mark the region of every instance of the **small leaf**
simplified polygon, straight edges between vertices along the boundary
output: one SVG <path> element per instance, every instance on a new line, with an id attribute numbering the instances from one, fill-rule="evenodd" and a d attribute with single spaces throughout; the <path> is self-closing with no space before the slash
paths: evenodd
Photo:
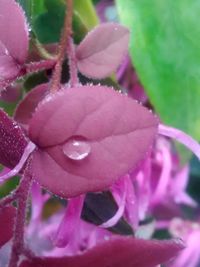
<path id="1" fill-rule="evenodd" d="M 65 11 L 65 6 L 64 1 L 60 0 L 44 0 L 44 5 L 46 9 L 40 15 L 35 17 L 33 21 L 33 30 L 40 42 L 45 44 L 58 42 L 60 39 L 61 31 L 64 23 Z M 92 12 L 89 17 L 88 13 L 84 12 L 87 6 L 90 9 L 90 1 L 86 0 L 86 6 L 84 4 L 84 8 L 77 3 L 76 3 L 74 7 L 73 22 L 73 26 L 74 36 L 75 42 L 79 43 L 89 30 L 89 23 L 94 23 L 93 20 L 94 15 Z M 87 14 L 86 16 L 84 15 L 82 14 Z"/>
<path id="2" fill-rule="evenodd" d="M 59 41 L 64 21 L 65 11 L 65 6 L 63 1 L 59 0 L 44 0 L 44 4 L 46 9 L 43 13 L 36 17 L 33 21 L 33 30 L 41 43 L 54 43 Z"/>
<path id="3" fill-rule="evenodd" d="M 99 20 L 94 7 L 91 0 L 74 0 L 74 9 L 76 12 L 81 18 L 81 20 L 83 20 L 87 28 L 90 30 L 94 27 L 99 23 Z"/>
<path id="4" fill-rule="evenodd" d="M 105 23 L 98 26 L 87 35 L 77 48 L 76 53 L 77 58 L 78 62 L 78 67 L 81 73 L 89 77 L 99 79 L 109 76 L 112 72 L 116 70 L 126 53 L 128 49 L 129 33 L 128 29 L 122 26 L 115 23 Z"/>
<path id="5" fill-rule="evenodd" d="M 19 64 L 23 64 L 27 56 L 28 48 L 28 28 L 24 14 L 24 13 L 21 7 L 13 0 L 1 0 L 0 3 L 0 44 L 4 46 L 7 51 L 7 55 L 9 55 L 15 62 Z"/>
<path id="6" fill-rule="evenodd" d="M 16 109 L 14 116 L 15 121 L 16 121 L 25 129 L 26 129 L 29 122 L 39 102 L 43 100 L 46 95 L 48 94 L 49 90 L 48 84 L 42 84 L 37 86 L 28 93 L 26 94 L 24 98 L 19 104 Z"/>
<path id="7" fill-rule="evenodd" d="M 82 87 L 70 88 L 62 90 L 56 94 L 47 96 L 41 104 L 37 108 L 29 124 L 29 138 L 40 148 L 34 152 L 33 161 L 33 167 L 35 178 L 41 184 L 52 192 L 65 197 L 75 196 L 85 192 L 100 191 L 108 187 L 121 176 L 134 169 L 145 156 L 154 139 L 157 129 L 158 120 L 150 112 L 130 98 L 115 91 L 107 87 L 99 86 L 80 86 Z M 76 142 L 78 142 L 78 152 L 76 149 Z M 75 147 L 72 145 L 75 141 Z"/>
<path id="8" fill-rule="evenodd" d="M 16 213 L 16 209 L 12 206 L 8 206 L 6 207 L 0 208 L 0 247 L 1 247 L 11 239 L 13 234 L 14 222 Z"/>
<path id="9" fill-rule="evenodd" d="M 170 241 L 163 241 L 135 239 L 133 238 L 116 237 L 111 240 L 103 242 L 97 246 L 92 248 L 85 252 L 79 255 L 60 258 L 52 258 L 34 259 L 31 261 L 26 260 L 21 263 L 20 267 L 67 267 L 67 266 L 74 267 L 86 267 L 90 266 L 101 267 L 119 267 L 123 266 L 130 267 L 153 267 L 165 262 L 176 256 L 183 248 L 183 246 L 180 242 Z"/>
<path id="10" fill-rule="evenodd" d="M 5 54 L 6 53 L 1 53 L 1 50 L 0 53 L 0 81 L 8 80 L 18 76 L 19 71 L 20 67 L 18 66 L 12 57 Z"/>
<path id="11" fill-rule="evenodd" d="M 7 103 L 5 104 L 12 103 L 16 103 L 19 98 L 21 94 L 21 87 L 22 86 L 18 85 L 13 86 L 11 85 L 9 86 L 1 92 L 0 99 L 0 101 L 3 101 Z"/>
<path id="12" fill-rule="evenodd" d="M 21 129 L 14 121 L 14 120 L 9 117 L 4 111 L 0 109 L 0 163 L 4 165 L 9 168 L 15 167 L 19 161 L 22 155 L 27 144 L 27 142 L 23 133 Z"/>
<path id="13" fill-rule="evenodd" d="M 36 18 L 35 17 L 42 13 L 45 9 L 44 4 L 44 0 L 17 0 L 17 1 L 22 7 L 25 12 L 26 15 L 30 24 L 32 24 L 32 20 Z"/>

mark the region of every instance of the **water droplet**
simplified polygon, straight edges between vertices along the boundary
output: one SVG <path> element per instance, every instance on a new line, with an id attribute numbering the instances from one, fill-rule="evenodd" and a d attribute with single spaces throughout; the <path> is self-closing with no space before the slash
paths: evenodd
<path id="1" fill-rule="evenodd" d="M 78 160 L 76 161 L 82 160 L 88 156 L 91 150 L 91 148 L 90 144 L 86 141 L 79 138 L 72 138 L 66 142 L 63 147 L 63 151 L 65 155 L 69 158 L 73 160 Z"/>

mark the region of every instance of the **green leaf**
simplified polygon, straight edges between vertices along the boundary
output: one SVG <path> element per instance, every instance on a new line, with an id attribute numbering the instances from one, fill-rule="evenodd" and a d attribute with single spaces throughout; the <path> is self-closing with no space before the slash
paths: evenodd
<path id="1" fill-rule="evenodd" d="M 90 30 L 94 27 L 99 23 L 99 20 L 94 7 L 91 0 L 74 0 L 74 9 L 79 15 L 84 23 L 88 29 L 89 30 Z"/>
<path id="2" fill-rule="evenodd" d="M 50 43 L 54 43 L 59 41 L 62 29 L 64 23 L 65 11 L 65 1 L 61 0 L 43 0 L 45 7 L 45 12 L 36 17 L 33 23 L 33 29 L 37 37 L 41 43 L 45 44 Z M 84 0 L 84 5 L 82 0 L 75 0 L 74 3 L 73 26 L 74 35 L 75 43 L 79 43 L 90 29 L 94 27 L 98 22 L 95 10 L 90 0 Z"/>
<path id="3" fill-rule="evenodd" d="M 183 130 L 200 140 L 200 41 L 200 31 L 199 24 L 200 4 L 200 0 L 166 0 L 116 0 L 119 14 L 122 22 L 131 29 L 131 37 L 130 52 L 134 65 L 154 107 L 161 117 L 163 122 Z"/>
<path id="4" fill-rule="evenodd" d="M 17 0 L 17 2 L 21 5 L 25 12 L 27 18 L 30 24 L 32 24 L 32 20 L 37 16 L 43 12 L 44 12 L 45 8 L 44 4 L 44 0 Z"/>
<path id="5" fill-rule="evenodd" d="M 82 17 L 80 17 L 79 13 L 75 10 L 74 9 L 73 20 L 73 29 L 74 35 L 73 34 L 74 39 L 74 42 L 78 45 L 85 36 L 89 30 L 89 29 L 84 22 Z"/>
<path id="6" fill-rule="evenodd" d="M 33 22 L 33 30 L 41 43 L 54 43 L 59 41 L 61 32 L 63 26 L 65 13 L 65 6 L 62 0 L 44 0 L 44 4 L 47 11 L 43 13 L 36 17 L 36 18 Z"/>

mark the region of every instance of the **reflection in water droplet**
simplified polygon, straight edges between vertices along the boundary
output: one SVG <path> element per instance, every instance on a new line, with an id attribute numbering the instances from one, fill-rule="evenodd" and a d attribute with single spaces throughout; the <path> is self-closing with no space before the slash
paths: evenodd
<path id="1" fill-rule="evenodd" d="M 69 140 L 64 144 L 63 149 L 64 154 L 69 158 L 73 160 L 78 160 L 76 161 L 82 160 L 88 156 L 91 150 L 90 144 L 87 141 L 76 138 L 74 138 Z"/>

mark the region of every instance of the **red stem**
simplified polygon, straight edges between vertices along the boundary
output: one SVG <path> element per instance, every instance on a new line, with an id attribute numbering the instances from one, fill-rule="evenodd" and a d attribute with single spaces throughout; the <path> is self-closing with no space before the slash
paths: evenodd
<path id="1" fill-rule="evenodd" d="M 55 66 L 56 62 L 56 60 L 52 60 L 54 59 L 50 60 L 42 60 L 38 62 L 32 62 L 25 65 L 25 72 L 27 73 L 31 73 L 40 71 L 53 68 Z"/>
<path id="2" fill-rule="evenodd" d="M 0 200 L 0 208 L 5 206 L 16 200 L 17 197 L 16 190 L 12 192 L 7 196 L 5 197 Z"/>
<path id="3" fill-rule="evenodd" d="M 52 81 L 50 91 L 53 93 L 58 90 L 60 89 L 60 82 L 61 78 L 62 66 L 65 56 L 65 52 L 68 40 L 68 36 L 71 36 L 72 30 L 72 26 L 73 6 L 73 0 L 66 0 L 66 8 L 64 26 L 62 32 L 59 48 L 57 60 L 54 71 L 52 77 Z"/>
<path id="4" fill-rule="evenodd" d="M 71 87 L 72 87 L 77 84 L 78 84 L 79 80 L 78 82 L 77 67 L 77 62 L 75 53 L 75 49 L 73 40 L 72 36 L 73 34 L 72 27 L 73 9 L 73 0 L 66 0 L 67 8 L 68 12 L 67 17 L 67 29 L 66 27 L 67 35 L 67 54 L 69 62 L 68 61 L 70 73 L 70 83 Z"/>
<path id="5" fill-rule="evenodd" d="M 29 191 L 31 184 L 32 178 L 29 171 L 29 163 L 27 163 L 26 167 L 19 186 L 17 194 L 18 198 L 18 206 L 15 225 L 14 231 L 13 242 L 10 260 L 8 267 L 17 267 L 20 255 L 23 253 L 24 249 L 24 232 L 26 217 L 26 208 Z"/>
<path id="6" fill-rule="evenodd" d="M 79 82 L 78 75 L 77 65 L 77 61 L 76 57 L 74 44 L 73 40 L 74 39 L 70 37 L 68 41 L 67 52 L 68 57 L 69 61 L 69 65 L 70 77 L 70 86 L 72 87 L 76 86 Z"/>
<path id="7" fill-rule="evenodd" d="M 52 59 L 48 60 L 44 60 L 37 62 L 32 62 L 27 64 L 23 66 L 20 72 L 21 73 L 18 73 L 16 77 L 14 77 L 11 79 L 6 80 L 2 81 L 0 81 L 0 93 L 10 85 L 11 85 L 11 83 L 16 81 L 18 79 L 28 74 L 41 71 L 43 70 L 50 69 L 54 67 L 56 63 L 56 60 Z"/>

